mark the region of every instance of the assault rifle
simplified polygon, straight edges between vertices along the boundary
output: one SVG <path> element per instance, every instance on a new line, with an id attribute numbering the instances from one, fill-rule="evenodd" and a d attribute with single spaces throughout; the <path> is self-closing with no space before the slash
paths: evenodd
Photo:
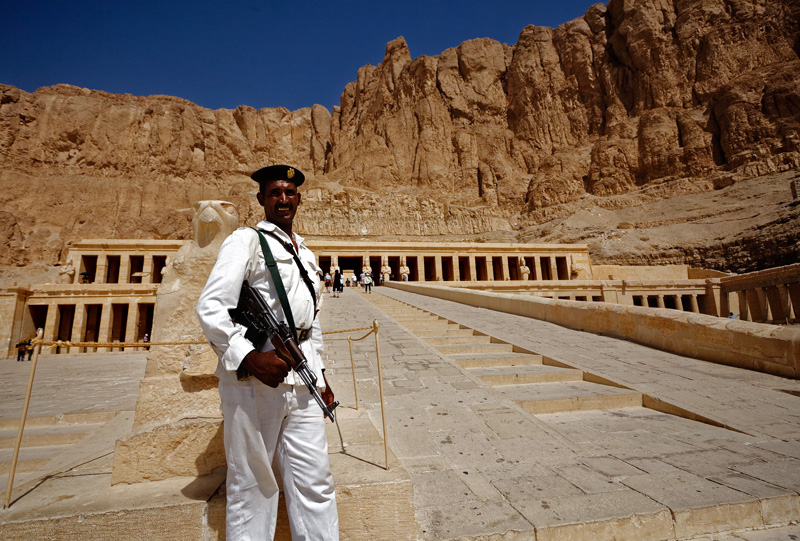
<path id="1" fill-rule="evenodd" d="M 282 359 L 287 360 L 290 366 L 303 381 L 322 410 L 325 416 L 334 422 L 333 410 L 339 405 L 338 401 L 333 402 L 330 406 L 326 405 L 316 387 L 317 378 L 314 373 L 310 370 L 306 359 L 299 347 L 293 332 L 286 323 L 279 323 L 274 313 L 259 292 L 250 286 L 246 279 L 242 285 L 238 304 L 235 310 L 228 310 L 233 321 L 246 327 L 245 337 L 259 350 L 263 347 L 267 340 L 271 341 L 276 351 Z M 237 376 L 240 380 L 250 376 L 249 372 L 241 365 L 237 371 Z"/>

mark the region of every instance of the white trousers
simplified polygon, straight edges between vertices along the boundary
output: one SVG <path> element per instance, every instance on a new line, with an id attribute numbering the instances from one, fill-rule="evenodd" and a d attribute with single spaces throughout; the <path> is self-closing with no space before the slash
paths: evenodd
<path id="1" fill-rule="evenodd" d="M 272 467 L 273 459 L 277 457 L 277 464 L 280 469 L 293 541 L 304 540 L 339 540 L 338 517 L 333 480 L 331 474 L 323 414 L 305 386 L 280 385 L 275 389 L 262 385 L 219 384 L 224 420 L 224 436 L 227 466 L 226 540 L 262 540 L 274 538 L 278 510 L 279 488 Z"/>

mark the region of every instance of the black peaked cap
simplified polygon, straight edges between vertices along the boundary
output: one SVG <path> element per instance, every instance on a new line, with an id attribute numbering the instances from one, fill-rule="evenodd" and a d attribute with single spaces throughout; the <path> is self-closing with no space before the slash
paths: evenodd
<path id="1" fill-rule="evenodd" d="M 299 187 L 305 180 L 304 174 L 296 168 L 286 165 L 271 165 L 258 170 L 251 175 L 251 179 L 261 184 L 277 180 L 285 180 L 293 183 Z"/>

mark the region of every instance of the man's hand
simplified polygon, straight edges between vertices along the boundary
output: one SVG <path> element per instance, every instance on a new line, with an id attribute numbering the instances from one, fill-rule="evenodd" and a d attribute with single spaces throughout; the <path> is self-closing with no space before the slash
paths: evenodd
<path id="1" fill-rule="evenodd" d="M 273 388 L 277 388 L 279 384 L 283 382 L 291 369 L 289 365 L 282 359 L 278 356 L 274 350 L 263 353 L 253 350 L 243 359 L 242 364 L 253 376 L 266 385 Z"/>
<path id="2" fill-rule="evenodd" d="M 335 400 L 334 393 L 323 372 L 323 379 L 326 385 L 325 389 L 322 391 L 321 395 L 325 404 L 328 406 L 331 406 Z"/>

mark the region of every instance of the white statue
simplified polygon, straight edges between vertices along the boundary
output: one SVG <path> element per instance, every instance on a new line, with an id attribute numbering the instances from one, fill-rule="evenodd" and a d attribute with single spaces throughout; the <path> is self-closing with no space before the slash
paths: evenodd
<path id="1" fill-rule="evenodd" d="M 217 250 L 211 250 L 215 254 L 224 239 L 238 227 L 239 216 L 235 205 L 224 201 L 208 200 L 195 202 L 192 226 L 194 241 L 199 248 L 204 248 L 212 243 L 217 244 Z"/>
<path id="2" fill-rule="evenodd" d="M 381 274 L 384 282 L 390 281 L 391 277 L 391 268 L 388 263 L 388 256 L 383 255 L 382 258 Z"/>
<path id="3" fill-rule="evenodd" d="M 520 279 L 528 281 L 530 273 L 530 268 L 526 264 L 524 257 L 518 257 L 518 262 L 519 272 L 522 278 Z"/>
<path id="4" fill-rule="evenodd" d="M 74 281 L 74 277 L 76 270 L 73 265 L 71 260 L 68 260 L 64 266 L 59 270 L 58 283 L 61 284 L 72 284 Z"/>
<path id="5" fill-rule="evenodd" d="M 408 277 L 410 273 L 410 270 L 406 263 L 407 263 L 406 256 L 401 256 L 401 260 L 399 272 L 400 272 L 402 281 L 408 281 Z"/>

